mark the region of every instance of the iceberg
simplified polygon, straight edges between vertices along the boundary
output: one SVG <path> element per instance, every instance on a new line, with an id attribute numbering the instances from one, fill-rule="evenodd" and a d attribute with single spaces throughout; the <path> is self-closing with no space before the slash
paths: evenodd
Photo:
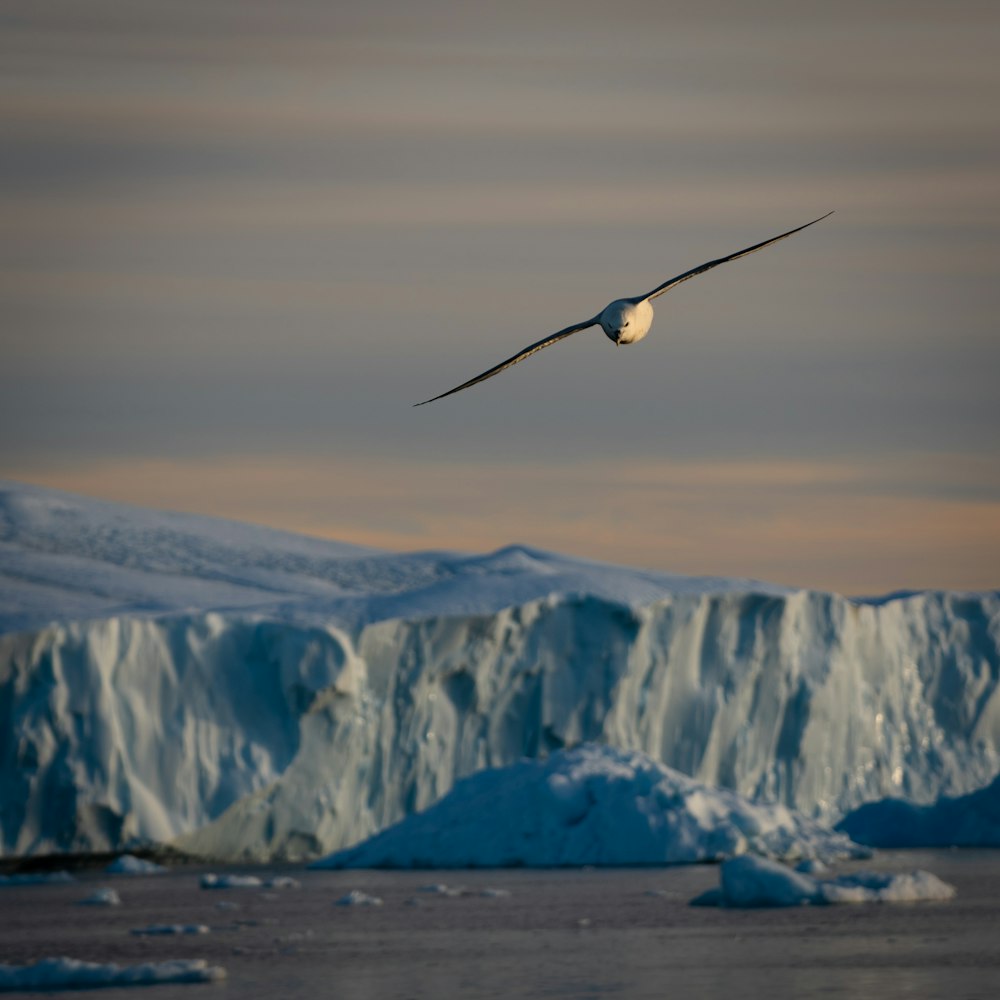
<path id="1" fill-rule="evenodd" d="M 862 805 L 841 820 L 836 827 L 858 842 L 880 848 L 947 847 L 1000 847 L 1000 776 L 986 787 L 966 795 L 954 797 L 944 796 L 932 804 L 922 805 L 896 798 L 889 798 Z"/>
<path id="2" fill-rule="evenodd" d="M 312 868 L 466 868 L 666 865 L 714 861 L 749 852 L 769 857 L 834 859 L 867 855 L 865 851 L 844 837 L 779 805 L 750 803 L 730 791 L 711 788 L 660 765 L 644 754 L 586 744 L 573 750 L 555 752 L 546 761 L 526 760 L 507 767 L 483 771 L 459 781 L 445 797 L 425 811 L 409 817 L 363 843 L 312 863 Z"/>
<path id="3" fill-rule="evenodd" d="M 697 781 L 832 823 L 866 802 L 892 796 L 923 804 L 980 790 L 1000 772 L 1000 595 L 927 592 L 865 601 L 738 580 L 680 577 L 588 562 L 516 546 L 481 556 L 447 553 L 387 554 L 206 518 L 146 511 L 5 482 L 0 491 L 0 855 L 122 850 L 163 843 L 191 853 L 236 861 L 315 859 L 349 847 L 436 803 L 463 777 L 593 743 L 637 753 Z"/>

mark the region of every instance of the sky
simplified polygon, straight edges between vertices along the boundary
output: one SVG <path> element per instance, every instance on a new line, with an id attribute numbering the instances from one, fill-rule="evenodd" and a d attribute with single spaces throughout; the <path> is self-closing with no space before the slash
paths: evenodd
<path id="1" fill-rule="evenodd" d="M 681 573 L 740 576 L 859 595 L 911 588 L 1000 588 L 1000 279 L 1000 6 L 986 3 L 605 3 L 313 2 L 127 0 L 0 5 L 0 476 L 141 505 L 219 515 L 394 550 L 438 548 L 484 551 L 517 542 L 578 556 Z M 580 333 L 487 382 L 418 410 L 411 405 L 453 387 L 552 332 L 692 267 L 833 211 L 834 215 L 799 235 L 686 283 L 656 301 L 653 331 L 642 343 L 616 350 L 598 329 Z"/>

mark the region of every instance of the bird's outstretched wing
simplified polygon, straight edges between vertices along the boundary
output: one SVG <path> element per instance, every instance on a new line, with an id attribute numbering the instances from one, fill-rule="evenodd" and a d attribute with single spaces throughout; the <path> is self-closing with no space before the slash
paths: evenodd
<path id="1" fill-rule="evenodd" d="M 707 262 L 666 281 L 655 288 L 649 293 L 626 300 L 636 304 L 645 300 L 655 299 L 678 284 L 724 263 L 741 258 L 798 232 L 833 214 L 830 212 L 825 215 L 803 225 L 762 242 L 738 251 L 727 256 Z"/>
<path id="2" fill-rule="evenodd" d="M 599 321 L 599 315 L 583 322 L 575 324 L 549 336 L 527 347 L 515 355 L 477 376 L 446 392 L 413 406 L 420 406 L 432 402 L 458 392 L 494 376 L 529 357 L 539 351 L 575 333 L 596 325 Z"/>

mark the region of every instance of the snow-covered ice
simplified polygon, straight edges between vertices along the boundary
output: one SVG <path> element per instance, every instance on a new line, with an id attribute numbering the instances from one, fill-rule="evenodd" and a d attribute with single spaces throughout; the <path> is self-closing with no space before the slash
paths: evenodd
<path id="1" fill-rule="evenodd" d="M 747 852 L 782 858 L 864 856 L 865 851 L 843 836 L 780 805 L 749 802 L 729 790 L 712 788 L 669 769 L 645 755 L 597 745 L 585 745 L 570 751 L 559 751 L 543 761 L 528 760 L 503 768 L 482 771 L 459 782 L 442 800 L 424 812 L 411 816 L 363 843 L 312 863 L 314 868 L 426 868 L 656 865 L 709 861 Z M 421 891 L 448 892 L 447 886 L 429 885 Z"/>
<path id="2" fill-rule="evenodd" d="M 203 960 L 174 960 L 128 966 L 92 963 L 65 957 L 52 957 L 27 966 L 0 965 L 0 991 L 33 991 L 150 985 L 169 983 L 189 983 L 215 981 L 225 978 L 225 970 L 218 966 L 211 966 Z"/>
<path id="3" fill-rule="evenodd" d="M 1000 775 L 986 787 L 966 795 L 955 797 L 943 796 L 933 804 L 922 805 L 895 798 L 889 798 L 863 805 L 848 815 L 838 824 L 838 828 L 859 842 L 880 848 L 933 847 L 953 846 L 964 847 L 1000 847 Z"/>
<path id="4" fill-rule="evenodd" d="M 0 632 L 36 630 L 52 622 L 137 615 L 154 616 L 193 612 L 249 613 L 322 626 L 331 621 L 352 629 L 374 621 L 442 615 L 488 614 L 557 593 L 586 593 L 638 606 L 671 594 L 743 591 L 783 594 L 791 591 L 757 581 L 664 574 L 570 558 L 521 546 L 511 546 L 485 556 L 436 551 L 407 554 L 392 553 L 208 517 L 159 511 L 91 499 L 22 483 L 0 480 Z"/>
<path id="5" fill-rule="evenodd" d="M 309 860 L 357 843 L 437 801 L 462 777 L 590 741 L 639 751 L 699 781 L 833 822 L 863 802 L 894 794 L 920 804 L 982 788 L 1000 771 L 1000 596 L 924 592 L 869 603 L 738 580 L 679 577 L 598 564 L 515 546 L 488 555 L 380 553 L 212 519 L 157 513 L 9 483 L 0 486 L 0 700 L 10 708 L 0 735 L 0 855 L 116 850 L 157 843 L 232 861 Z"/>
<path id="6" fill-rule="evenodd" d="M 163 874 L 167 872 L 168 868 L 151 861 L 139 858 L 129 854 L 123 854 L 105 867 L 105 872 L 111 874 L 144 875 Z"/>
<path id="7" fill-rule="evenodd" d="M 896 874 L 873 872 L 860 872 L 829 879 L 818 879 L 771 859 L 747 855 L 725 861 L 720 867 L 720 887 L 703 894 L 692 901 L 692 905 L 716 905 L 745 908 L 811 905 L 936 901 L 944 901 L 954 897 L 955 890 L 932 874 L 924 871 Z"/>
<path id="8" fill-rule="evenodd" d="M 78 901 L 81 905 L 96 906 L 117 906 L 121 904 L 121 900 L 117 891 L 112 888 L 103 887 L 97 889 L 88 896 Z"/>

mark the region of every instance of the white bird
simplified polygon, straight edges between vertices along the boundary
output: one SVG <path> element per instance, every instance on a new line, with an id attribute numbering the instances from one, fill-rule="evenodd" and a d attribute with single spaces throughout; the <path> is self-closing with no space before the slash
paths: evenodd
<path id="1" fill-rule="evenodd" d="M 608 338 L 618 345 L 637 343 L 647 335 L 652 325 L 654 314 L 651 301 L 682 282 L 724 263 L 741 258 L 798 232 L 834 213 L 830 212 L 824 216 L 774 237 L 721 258 L 704 263 L 662 283 L 647 294 L 614 300 L 594 317 L 567 327 L 527 347 L 513 356 L 477 376 L 446 392 L 414 405 L 421 406 L 458 392 L 494 376 L 545 348 L 573 334 L 599 324 Z"/>

